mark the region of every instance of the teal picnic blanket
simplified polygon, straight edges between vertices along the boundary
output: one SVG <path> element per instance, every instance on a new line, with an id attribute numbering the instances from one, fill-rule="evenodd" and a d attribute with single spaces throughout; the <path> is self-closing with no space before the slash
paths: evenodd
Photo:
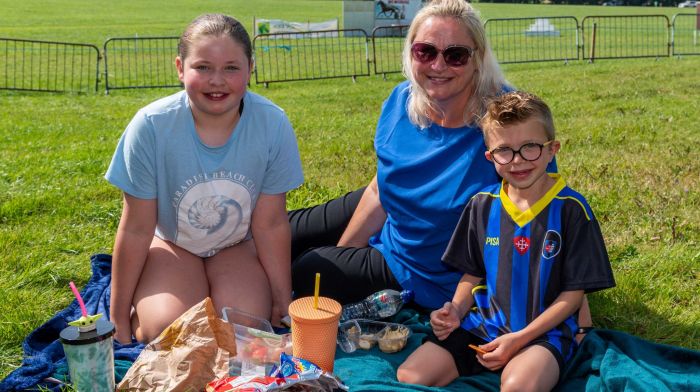
<path id="1" fill-rule="evenodd" d="M 567 368 L 556 391 L 700 391 L 700 351 L 653 343 L 619 331 L 597 329 L 590 332 Z M 396 382 L 396 369 L 419 344 L 430 329 L 428 315 L 405 308 L 390 320 L 405 324 L 413 331 L 406 348 L 398 353 L 387 354 L 380 351 L 375 347 L 368 351 L 358 350 L 353 353 L 344 353 L 338 349 L 334 371 L 352 391 L 498 391 L 500 376 L 495 373 L 483 373 L 476 376 L 459 378 L 445 388 L 428 388 Z M 21 366 L 0 382 L 0 392 L 26 390 L 61 390 L 62 385 L 51 380 L 65 380 L 67 376 L 64 353 L 58 338 L 59 333 L 66 325 L 66 321 L 79 317 L 81 311 L 76 300 L 28 336 L 24 343 L 25 358 Z M 81 293 L 89 312 L 109 314 L 111 256 L 99 254 L 91 258 L 93 274 Z M 142 344 L 121 345 L 115 341 L 116 376 L 119 381 L 143 348 Z"/>
<path id="2" fill-rule="evenodd" d="M 655 391 L 700 391 L 700 351 L 685 349 L 680 347 L 654 343 L 620 331 L 601 329 L 595 329 L 588 333 L 575 356 L 567 367 L 561 381 L 555 390 L 560 392 L 579 391 Z M 358 350 L 352 353 L 344 353 L 338 349 L 334 371 L 353 392 L 368 391 L 499 391 L 500 374 L 488 372 L 470 377 L 460 377 L 448 386 L 441 388 L 431 388 L 399 383 L 396 379 L 396 369 L 419 344 L 430 328 L 427 317 L 409 309 L 400 312 L 392 321 L 400 322 L 410 327 L 414 332 L 404 350 L 393 354 L 385 354 L 375 347 L 370 350 Z"/>

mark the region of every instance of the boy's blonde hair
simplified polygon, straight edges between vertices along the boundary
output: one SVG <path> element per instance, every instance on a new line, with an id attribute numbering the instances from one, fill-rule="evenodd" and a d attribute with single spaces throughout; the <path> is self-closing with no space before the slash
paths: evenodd
<path id="1" fill-rule="evenodd" d="M 474 80 L 475 87 L 469 100 L 464 116 L 465 122 L 470 123 L 476 122 L 485 109 L 485 101 L 500 92 L 506 83 L 505 79 L 488 42 L 485 30 L 478 12 L 465 0 L 433 0 L 424 7 L 417 13 L 410 26 L 405 41 L 402 55 L 403 73 L 410 82 L 411 88 L 408 106 L 408 114 L 411 122 L 423 128 L 429 127 L 432 122 L 429 116 L 430 111 L 436 111 L 437 106 L 430 98 L 425 90 L 417 83 L 412 71 L 412 64 L 411 47 L 419 29 L 427 19 L 434 17 L 455 18 L 475 43 L 474 52 L 469 61 L 474 63 L 476 71 Z"/>
<path id="2" fill-rule="evenodd" d="M 532 94 L 521 91 L 515 91 L 500 95 L 489 102 L 487 106 L 485 115 L 480 119 L 480 125 L 484 133 L 484 137 L 488 145 L 488 136 L 495 129 L 521 123 L 531 119 L 536 119 L 542 126 L 546 134 L 548 140 L 555 140 L 555 130 L 552 114 L 547 104 L 540 98 Z"/>

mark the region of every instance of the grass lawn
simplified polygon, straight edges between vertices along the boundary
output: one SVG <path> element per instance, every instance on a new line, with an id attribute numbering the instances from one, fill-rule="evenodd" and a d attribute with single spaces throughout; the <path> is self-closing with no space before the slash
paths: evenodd
<path id="1" fill-rule="evenodd" d="M 503 67 L 511 83 L 541 96 L 551 105 L 563 147 L 557 160 L 568 183 L 587 197 L 601 224 L 619 286 L 590 296 L 595 325 L 622 330 L 653 341 L 700 349 L 700 142 L 698 108 L 700 85 L 700 57 L 585 62 L 508 65 Z M 0 92 L 0 330 L 0 379 L 21 364 L 21 343 L 25 336 L 73 300 L 68 284 L 72 279 L 81 288 L 90 276 L 89 255 L 96 253 L 110 253 L 121 207 L 120 193 L 102 178 L 123 128 L 140 107 L 176 89 L 118 90 L 107 95 Z M 269 89 L 254 84 L 251 89 L 270 98 L 285 109 L 296 130 L 307 182 L 288 196 L 289 209 L 312 205 L 366 184 L 374 173 L 375 161 L 372 138 L 382 102 L 401 77 L 395 74 L 385 80 L 377 76 L 359 78 L 357 83 L 344 79 L 273 84 Z M 232 13 L 250 25 L 253 16 L 318 21 L 342 16 L 342 1 L 254 1 L 213 2 L 168 2 L 167 8 L 155 0 L 124 4 L 65 1 L 47 3 L 31 0 L 17 4 L 0 0 L 0 36 L 101 44 L 109 36 L 177 35 L 187 22 L 204 11 Z M 597 11 L 675 13 L 679 9 L 478 4 L 486 17 L 570 15 L 580 17 Z"/>

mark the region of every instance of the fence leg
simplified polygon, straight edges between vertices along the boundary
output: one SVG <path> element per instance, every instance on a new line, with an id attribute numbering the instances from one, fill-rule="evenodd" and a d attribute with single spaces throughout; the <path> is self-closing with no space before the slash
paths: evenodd
<path id="1" fill-rule="evenodd" d="M 594 23 L 593 25 L 591 41 L 591 49 L 589 59 L 589 63 L 593 63 L 595 58 L 596 35 L 597 29 L 597 23 Z"/>

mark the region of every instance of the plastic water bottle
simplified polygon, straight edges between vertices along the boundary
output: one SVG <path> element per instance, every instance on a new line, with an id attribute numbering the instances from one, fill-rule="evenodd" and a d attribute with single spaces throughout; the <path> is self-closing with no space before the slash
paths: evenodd
<path id="1" fill-rule="evenodd" d="M 355 319 L 369 319 L 374 320 L 389 317 L 397 313 L 404 304 L 410 302 L 413 298 L 414 293 L 410 290 L 405 290 L 400 292 L 390 289 L 385 289 L 369 296 L 361 301 L 343 306 L 340 321 Z"/>

